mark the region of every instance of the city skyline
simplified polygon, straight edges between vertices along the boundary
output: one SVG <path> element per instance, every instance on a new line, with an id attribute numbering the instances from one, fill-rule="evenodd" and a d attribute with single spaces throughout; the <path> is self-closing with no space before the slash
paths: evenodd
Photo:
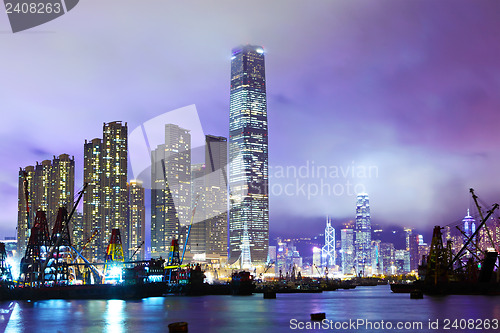
<path id="1" fill-rule="evenodd" d="M 227 136 L 227 120 L 230 49 L 235 45 L 248 42 L 263 45 L 266 50 L 266 78 L 272 88 L 268 93 L 270 136 L 270 171 L 288 167 L 299 169 L 307 164 L 339 168 L 339 176 L 314 178 L 309 168 L 304 177 L 286 177 L 270 172 L 271 233 L 308 233 L 308 224 L 317 223 L 320 229 L 325 214 L 337 220 L 352 217 L 351 207 L 356 195 L 316 194 L 309 199 L 299 191 L 288 197 L 284 191 L 285 185 L 299 190 L 302 184 L 316 184 L 321 190 L 321 181 L 347 189 L 346 181 L 363 184 L 376 214 L 371 218 L 378 223 L 403 225 L 430 230 L 434 224 L 445 224 L 463 217 L 464 209 L 471 208 L 468 188 L 473 187 L 484 201 L 491 205 L 500 195 L 497 168 L 500 163 L 500 137 L 495 128 L 500 106 L 498 81 L 500 48 L 497 44 L 499 25 L 499 3 L 494 1 L 455 2 L 451 11 L 446 2 L 403 3 L 396 1 L 380 1 L 377 6 L 339 1 L 334 3 L 319 2 L 306 10 L 298 3 L 288 3 L 285 12 L 278 3 L 270 5 L 259 26 L 252 25 L 258 6 L 244 9 L 250 12 L 239 25 L 234 22 L 240 5 L 233 4 L 208 15 L 177 15 L 159 1 L 157 15 L 165 18 L 165 32 L 181 26 L 179 35 L 159 33 L 154 25 L 139 18 L 123 28 L 117 21 L 110 31 L 115 38 L 99 35 L 113 25 L 112 4 L 104 4 L 96 16 L 83 5 L 63 19 L 47 23 L 39 32 L 54 31 L 58 33 L 28 33 L 2 37 L 9 52 L 0 56 L 4 62 L 33 64 L 26 70 L 6 69 L 1 97 L 4 102 L 4 126 L 0 134 L 3 162 L 1 166 L 0 236 L 14 236 L 17 216 L 17 176 L 18 168 L 65 153 L 75 156 L 76 187 L 82 184 L 82 143 L 85 138 L 100 137 L 99 123 L 116 119 L 127 121 L 132 129 L 157 115 L 187 105 L 196 104 L 205 133 Z M 377 167 L 378 173 L 364 179 L 345 171 L 350 167 Z M 160 42 L 145 44 L 138 31 Z M 88 32 L 88 16 L 94 17 L 96 29 Z M 203 41 L 204 57 L 199 56 L 200 45 L 184 41 Z M 137 8 L 131 5 L 122 7 L 131 13 Z M 294 38 L 279 38 L 284 30 Z M 187 8 L 180 4 L 176 9 L 186 14 Z M 209 12 L 207 4 L 199 3 L 200 8 Z M 143 49 L 144 44 L 149 58 L 145 61 Z M 75 38 L 84 30 L 86 37 Z"/>

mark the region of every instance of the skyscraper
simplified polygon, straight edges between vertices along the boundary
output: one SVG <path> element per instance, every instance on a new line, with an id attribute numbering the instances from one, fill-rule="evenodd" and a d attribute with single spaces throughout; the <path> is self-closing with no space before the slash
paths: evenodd
<path id="1" fill-rule="evenodd" d="M 23 169 L 21 168 L 19 172 L 18 185 L 18 212 L 17 235 L 17 250 L 20 257 L 24 256 L 28 240 L 30 235 L 29 230 L 32 227 L 36 211 L 33 206 L 33 187 L 35 171 L 34 166 L 28 166 Z"/>
<path id="2" fill-rule="evenodd" d="M 96 138 L 84 144 L 84 182 L 89 184 L 84 195 L 83 213 L 84 237 L 88 240 L 97 229 L 98 234 L 94 238 L 84 255 L 93 260 L 103 262 L 105 258 L 105 250 L 108 244 L 113 228 L 118 228 L 123 236 L 124 253 L 128 253 L 128 202 L 127 179 L 127 123 L 123 124 L 118 121 L 103 124 L 103 139 Z"/>
<path id="3" fill-rule="evenodd" d="M 331 268 L 335 265 L 336 254 L 335 253 L 335 230 L 331 224 L 331 219 L 327 218 L 325 230 L 325 244 L 322 249 L 322 256 L 323 266 Z"/>
<path id="4" fill-rule="evenodd" d="M 227 139 L 224 137 L 206 135 L 205 156 L 205 186 L 206 190 L 205 197 L 205 205 L 204 209 L 206 218 L 206 253 L 217 255 L 221 257 L 227 258 L 227 242 L 228 230 L 227 226 L 228 222 L 227 207 L 228 203 L 227 198 Z"/>
<path id="5" fill-rule="evenodd" d="M 36 211 L 41 210 L 45 212 L 50 229 L 54 224 L 58 209 L 64 206 L 69 212 L 72 210 L 74 202 L 74 158 L 66 154 L 62 154 L 57 157 L 55 155 L 52 161 L 46 160 L 39 164 L 38 161 L 35 167 L 29 166 L 19 171 L 18 226 L 18 249 L 22 256 L 27 244 L 29 232 L 27 220 L 27 208 L 26 197 L 27 195 L 30 211 L 30 227 L 32 227 Z M 26 188 L 23 184 L 26 180 Z"/>
<path id="6" fill-rule="evenodd" d="M 229 262 L 234 264 L 240 257 L 244 229 L 247 228 L 252 261 L 262 263 L 267 261 L 269 233 L 268 163 L 268 133 L 264 51 L 261 46 L 245 45 L 233 49 L 231 60 L 230 113 L 229 153 L 230 163 L 229 178 L 230 192 L 229 241 Z"/>
<path id="7" fill-rule="evenodd" d="M 102 207 L 102 189 L 103 166 L 102 139 L 96 138 L 90 141 L 85 140 L 84 149 L 84 176 L 83 174 L 84 183 L 88 184 L 83 197 L 83 227 L 84 243 L 91 238 L 94 232 L 99 232 L 94 238 L 90 246 L 86 247 L 85 251 L 83 255 L 93 262 L 104 260 L 104 242 L 102 234 L 102 216 L 103 212 Z"/>
<path id="8" fill-rule="evenodd" d="M 116 228 L 120 229 L 124 246 L 123 253 L 128 253 L 128 211 L 127 172 L 128 159 L 127 130 L 127 123 L 123 124 L 118 121 L 103 124 L 103 169 L 103 183 L 102 187 L 103 203 L 103 215 L 104 223 L 102 233 L 107 244 L 111 236 L 112 229 Z"/>
<path id="9" fill-rule="evenodd" d="M 128 187 L 129 208 L 128 223 L 128 228 L 129 242 L 128 246 L 129 250 L 128 258 L 131 260 L 137 260 L 135 259 L 144 260 L 145 258 L 145 245 L 141 243 L 145 240 L 145 192 L 142 181 L 138 180 L 130 180 Z M 134 259 L 132 256 L 136 250 L 137 246 L 142 245 L 139 252 L 139 256 Z"/>
<path id="10" fill-rule="evenodd" d="M 341 244 L 342 256 L 341 261 L 342 259 L 342 272 L 344 275 L 353 273 L 354 259 L 354 233 L 353 229 L 341 229 Z"/>
<path id="11" fill-rule="evenodd" d="M 187 246 L 187 250 L 191 253 L 196 254 L 206 253 L 206 234 L 205 197 L 206 193 L 205 182 L 205 164 L 199 163 L 201 164 L 195 164 L 191 166 L 191 210 L 195 209 L 196 205 L 195 215 L 193 217 L 192 225 Z"/>
<path id="12" fill-rule="evenodd" d="M 468 208 L 467 212 L 467 216 L 464 217 L 462 221 L 463 232 L 466 234 L 463 237 L 464 243 L 475 233 L 476 229 L 476 223 L 475 219 L 471 216 L 470 217 L 470 212 Z"/>
<path id="13" fill-rule="evenodd" d="M 54 223 L 59 207 L 65 207 L 69 214 L 73 207 L 75 179 L 74 175 L 75 171 L 75 164 L 74 157 L 71 157 L 67 154 L 62 154 L 57 157 L 54 155 L 52 163 L 50 179 L 49 202 L 49 207 L 50 215 L 54 218 Z"/>
<path id="14" fill-rule="evenodd" d="M 161 144 L 152 152 L 151 177 L 151 251 L 153 256 L 168 256 L 169 248 L 172 238 L 180 238 L 180 228 L 189 224 L 191 208 L 191 138 L 189 131 L 173 124 L 166 124 L 165 129 L 165 144 Z"/>
<path id="15" fill-rule="evenodd" d="M 371 273 L 371 266 L 372 262 L 371 251 L 371 229 L 370 208 L 368 194 L 359 194 L 357 197 L 355 231 L 355 248 L 357 272 L 359 274 L 367 275 Z"/>

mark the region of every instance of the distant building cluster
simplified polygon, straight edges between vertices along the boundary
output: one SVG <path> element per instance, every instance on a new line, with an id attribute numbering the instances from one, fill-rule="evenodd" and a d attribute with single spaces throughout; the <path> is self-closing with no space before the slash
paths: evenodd
<path id="1" fill-rule="evenodd" d="M 285 277 L 292 274 L 292 269 L 296 272 L 300 271 L 304 276 L 379 276 L 383 275 L 387 276 L 405 274 L 418 271 L 418 266 L 422 264 L 422 258 L 429 254 L 429 246 L 423 240 L 423 236 L 416 234 L 411 228 L 405 228 L 405 248 L 397 249 L 394 244 L 371 238 L 380 230 L 372 230 L 370 212 L 369 198 L 367 194 L 358 194 L 356 200 L 356 219 L 344 225 L 337 237 L 330 218 L 327 219 L 324 233 L 314 239 L 310 238 L 294 239 L 278 239 L 276 246 L 270 246 L 269 257 L 271 261 L 276 263 L 274 275 Z M 304 258 L 300 254 L 298 249 L 300 245 L 313 252 Z"/>

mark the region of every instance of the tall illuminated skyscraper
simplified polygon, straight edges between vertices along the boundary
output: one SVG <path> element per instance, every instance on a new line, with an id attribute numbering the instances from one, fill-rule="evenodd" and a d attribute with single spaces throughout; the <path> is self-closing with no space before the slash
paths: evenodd
<path id="1" fill-rule="evenodd" d="M 227 138 L 218 136 L 206 135 L 205 140 L 205 189 L 206 187 L 204 211 L 206 218 L 205 224 L 206 228 L 206 251 L 207 255 L 214 254 L 227 259 L 227 225 L 228 221 L 227 208 L 228 203 L 227 198 Z"/>
<path id="2" fill-rule="evenodd" d="M 84 149 L 84 176 L 83 174 L 84 183 L 88 184 L 83 197 L 83 229 L 84 242 L 91 238 L 94 232 L 98 232 L 89 247 L 87 246 L 83 255 L 93 262 L 104 260 L 104 243 L 101 235 L 102 221 L 102 185 L 103 169 L 102 139 L 96 138 L 89 141 L 85 140 Z"/>
<path id="3" fill-rule="evenodd" d="M 231 67 L 229 152 L 230 166 L 229 174 L 230 196 L 229 239 L 229 262 L 234 264 L 240 257 L 245 225 L 247 229 L 252 261 L 256 263 L 262 263 L 267 260 L 269 235 L 268 163 L 268 131 L 264 51 L 262 47 L 251 45 L 237 47 L 232 50 Z"/>
<path id="4" fill-rule="evenodd" d="M 18 180 L 18 212 L 17 235 L 17 250 L 20 257 L 24 256 L 30 233 L 29 230 L 33 224 L 35 213 L 34 215 L 33 200 L 33 187 L 35 171 L 34 166 L 26 166 L 24 169 L 20 168 Z"/>
<path id="5" fill-rule="evenodd" d="M 325 244 L 322 249 L 322 262 L 323 266 L 329 268 L 333 268 L 335 264 L 336 256 L 335 248 L 336 244 L 335 237 L 335 230 L 331 224 L 331 219 L 327 218 L 326 225 L 324 233 L 325 233 Z"/>
<path id="6" fill-rule="evenodd" d="M 136 250 L 137 246 L 140 246 L 143 241 L 145 241 L 145 190 L 140 180 L 130 180 L 128 187 L 129 208 L 128 223 L 129 245 L 128 243 L 129 253 L 128 258 L 131 260 L 145 260 L 145 243 L 141 246 L 137 256 L 133 259 L 132 256 Z"/>
<path id="7" fill-rule="evenodd" d="M 468 208 L 467 212 L 467 216 L 464 217 L 462 221 L 463 226 L 463 230 L 465 234 L 464 238 L 464 242 L 474 234 L 476 230 L 476 222 L 474 218 L 470 215 L 470 212 Z"/>
<path id="8" fill-rule="evenodd" d="M 189 224 L 191 209 L 191 136 L 188 130 L 173 124 L 165 124 L 165 143 L 158 146 L 151 154 L 152 161 L 151 168 L 151 253 L 154 257 L 159 256 L 168 257 L 170 244 L 173 238 L 183 240 L 180 234 L 180 228 Z"/>
<path id="9" fill-rule="evenodd" d="M 355 254 L 354 251 L 354 229 L 341 229 L 341 248 L 342 258 L 341 256 L 342 264 L 342 272 L 344 275 L 353 273 L 354 259 Z"/>
<path id="10" fill-rule="evenodd" d="M 357 197 L 355 231 L 355 246 L 357 273 L 360 274 L 367 275 L 371 273 L 372 262 L 371 249 L 371 229 L 370 208 L 368 194 L 359 194 Z"/>
<path id="11" fill-rule="evenodd" d="M 103 234 L 106 247 L 111 237 L 112 229 L 119 228 L 121 233 L 124 253 L 128 253 L 128 211 L 127 171 L 128 160 L 127 129 L 127 123 L 123 124 L 119 121 L 104 123 L 103 128 L 103 185 L 102 189 L 103 193 L 103 213 L 104 223 Z"/>
<path id="12" fill-rule="evenodd" d="M 89 184 L 84 195 L 83 212 L 84 237 L 88 240 L 97 229 L 98 233 L 94 238 L 85 255 L 94 261 L 104 261 L 106 248 L 110 239 L 112 228 L 119 228 L 121 233 L 124 246 L 124 253 L 128 253 L 128 202 L 127 179 L 127 124 L 117 121 L 103 124 L 103 139 L 94 139 L 89 142 L 85 141 L 84 150 L 84 182 Z"/>
<path id="13" fill-rule="evenodd" d="M 205 191 L 205 164 L 200 163 L 191 165 L 191 210 L 195 209 L 195 214 L 193 217 L 192 225 L 187 246 L 187 251 L 194 254 L 199 254 L 206 253 L 206 229 L 205 214 L 204 210 L 205 206 Z"/>

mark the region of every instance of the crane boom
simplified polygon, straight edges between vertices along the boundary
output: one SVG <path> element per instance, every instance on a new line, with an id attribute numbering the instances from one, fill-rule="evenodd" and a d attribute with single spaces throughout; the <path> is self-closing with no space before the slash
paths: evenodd
<path id="1" fill-rule="evenodd" d="M 466 242 L 460 250 L 450 262 L 447 269 L 451 269 L 456 260 L 459 259 L 467 247 L 477 235 L 482 227 L 483 227 L 495 210 L 499 208 L 499 205 L 495 203 L 492 207 L 487 213 L 486 217 L 483 218 L 480 224 L 470 238 L 468 238 Z M 474 193 L 473 189 L 469 189 L 475 199 L 477 198 Z"/>

